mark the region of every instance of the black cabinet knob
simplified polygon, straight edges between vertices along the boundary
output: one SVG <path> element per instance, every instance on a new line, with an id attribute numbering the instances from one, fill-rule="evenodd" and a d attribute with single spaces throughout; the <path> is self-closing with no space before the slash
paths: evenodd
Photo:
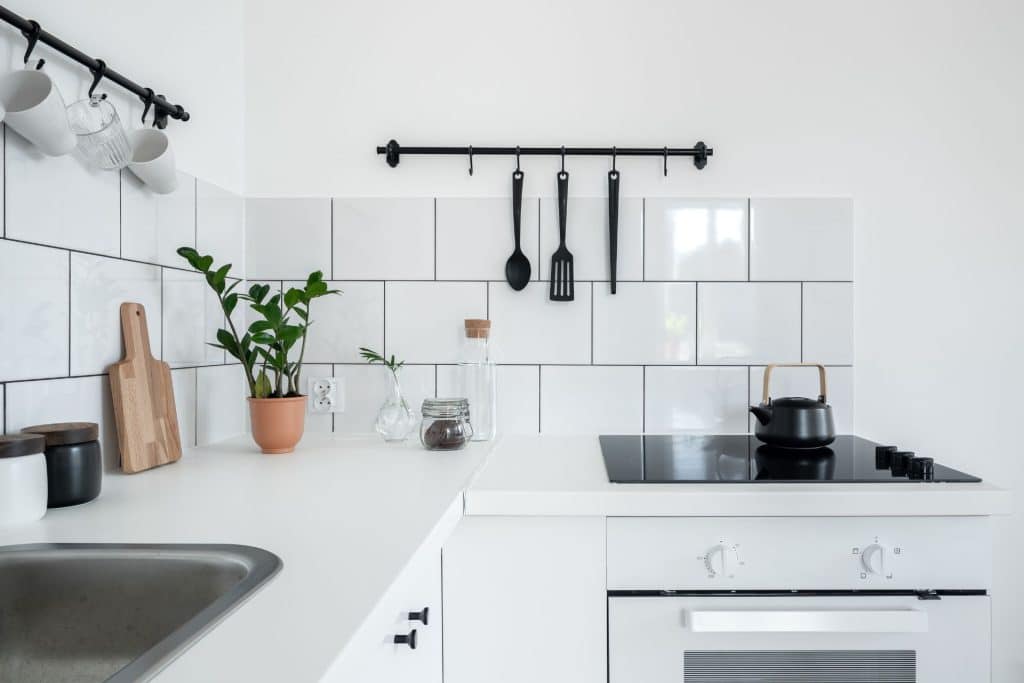
<path id="1" fill-rule="evenodd" d="M 408 612 L 408 621 L 419 621 L 425 626 L 429 624 L 428 620 L 429 618 L 429 607 L 424 607 L 421 611 L 417 612 Z"/>
<path id="2" fill-rule="evenodd" d="M 417 632 L 415 628 L 406 635 L 394 635 L 394 644 L 407 644 L 410 649 L 416 649 L 417 643 Z"/>

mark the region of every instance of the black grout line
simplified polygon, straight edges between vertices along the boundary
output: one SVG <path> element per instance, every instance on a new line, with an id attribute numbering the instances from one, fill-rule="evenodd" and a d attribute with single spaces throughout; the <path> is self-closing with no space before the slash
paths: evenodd
<path id="1" fill-rule="evenodd" d="M 198 380 L 199 374 L 197 369 L 193 371 L 195 392 L 193 402 L 194 407 L 193 414 L 193 445 L 198 447 L 198 420 L 199 412 L 198 408 L 199 394 L 199 385 Z"/>
<path id="2" fill-rule="evenodd" d="M 386 334 L 387 326 L 387 287 L 386 282 L 383 285 L 382 308 L 382 351 L 381 353 L 386 356 L 387 352 L 387 338 Z"/>
<path id="3" fill-rule="evenodd" d="M 159 357 L 161 360 L 165 360 L 164 355 L 164 314 L 164 290 L 165 286 L 164 271 L 161 267 L 160 272 L 160 315 L 159 328 L 160 332 L 159 336 L 160 344 Z"/>
<path id="4" fill-rule="evenodd" d="M 594 284 L 591 282 L 590 291 L 590 364 L 594 365 L 594 315 L 595 309 L 594 298 L 595 300 Z"/>
<path id="5" fill-rule="evenodd" d="M 68 324 L 67 328 L 68 332 L 67 341 L 68 339 L 68 357 L 67 372 L 70 377 L 71 370 L 72 334 L 72 257 L 71 252 L 68 252 L 68 298 L 67 302 Z"/>
<path id="6" fill-rule="evenodd" d="M 334 200 L 332 196 L 330 200 L 330 270 L 331 280 L 334 280 L 335 273 L 334 252 L 335 254 L 334 245 Z M 333 422 L 332 424 L 332 432 L 333 430 Z"/>
<path id="7" fill-rule="evenodd" d="M 165 268 L 182 272 L 193 273 L 199 272 L 190 268 L 186 268 L 168 265 L 157 262 L 129 258 L 116 255 L 102 253 L 73 248 L 57 245 L 9 237 L 4 237 L 0 239 L 10 242 L 63 251 L 71 253 L 104 258 L 112 260 L 117 260 L 125 262 L 158 267 Z"/>
<path id="8" fill-rule="evenodd" d="M 695 291 L 694 327 L 694 355 L 695 363 L 699 363 L 699 334 L 700 322 L 699 291 L 699 283 L 695 283 L 694 289 Z"/>
<path id="9" fill-rule="evenodd" d="M 198 206 L 199 202 L 198 195 L 198 178 L 193 177 L 193 233 L 194 231 L 193 240 L 194 238 L 193 248 L 199 250 L 198 239 Z"/>
<path id="10" fill-rule="evenodd" d="M 3 215 L 2 226 L 0 226 L 0 236 L 6 237 L 6 222 L 7 196 L 6 173 L 7 168 L 6 159 L 6 135 L 7 125 L 0 125 L 2 129 L 2 133 L 0 133 L 0 145 L 2 145 L 2 163 L 0 163 L 3 183 Z"/>
<path id="11" fill-rule="evenodd" d="M 694 283 L 711 284 L 855 284 L 850 280 L 711 280 L 705 279 L 697 280 L 667 279 L 657 280 L 617 279 L 617 283 L 656 284 L 690 284 Z M 368 282 L 421 283 L 506 283 L 505 278 L 483 279 L 407 279 L 385 278 L 332 278 L 332 282 Z M 611 282 L 604 279 L 586 279 L 576 278 L 575 282 L 579 284 L 593 283 L 598 284 Z M 62 247 L 28 242 L 28 243 L 50 248 L 66 250 Z M 285 281 L 304 282 L 304 277 L 285 278 Z M 259 278 L 247 277 L 246 280 L 255 281 L 269 281 L 271 278 Z M 126 259 L 120 259 L 150 265 L 160 265 L 162 264 Z M 197 272 L 190 269 L 161 266 L 187 272 Z M 537 280 L 531 279 L 530 283 L 551 282 L 546 279 Z M 83 252 L 92 255 L 114 258 L 108 255 Z M 25 242 L 22 240 L 8 240 L 10 241 Z"/>
<path id="12" fill-rule="evenodd" d="M 646 433 L 646 399 L 647 395 L 646 390 L 646 379 L 647 366 L 642 366 L 642 382 L 641 403 L 642 413 L 641 434 Z"/>
<path id="13" fill-rule="evenodd" d="M 486 300 L 485 304 L 486 312 L 486 319 L 490 320 L 490 288 L 491 282 L 485 283 L 486 290 L 485 294 Z"/>
<path id="14" fill-rule="evenodd" d="M 804 283 L 800 282 L 800 358 L 801 362 L 804 362 Z"/>

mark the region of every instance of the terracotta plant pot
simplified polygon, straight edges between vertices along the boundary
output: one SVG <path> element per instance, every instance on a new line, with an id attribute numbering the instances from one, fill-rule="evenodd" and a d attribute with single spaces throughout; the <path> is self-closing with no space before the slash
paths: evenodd
<path id="1" fill-rule="evenodd" d="M 248 399 L 250 410 L 251 426 L 253 439 L 261 447 L 263 454 L 278 454 L 291 453 L 303 435 L 307 397 L 303 396 L 286 398 Z"/>

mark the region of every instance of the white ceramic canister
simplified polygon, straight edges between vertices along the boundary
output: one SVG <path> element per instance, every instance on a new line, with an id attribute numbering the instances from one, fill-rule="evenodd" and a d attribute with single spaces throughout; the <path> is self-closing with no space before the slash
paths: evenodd
<path id="1" fill-rule="evenodd" d="M 45 439 L 42 435 L 26 434 L 0 435 L 0 527 L 22 524 L 40 519 L 46 514 L 48 496 L 45 451 Z"/>

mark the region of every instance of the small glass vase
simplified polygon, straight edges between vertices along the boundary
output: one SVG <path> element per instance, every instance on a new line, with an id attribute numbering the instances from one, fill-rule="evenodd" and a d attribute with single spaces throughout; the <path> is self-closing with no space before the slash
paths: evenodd
<path id="1" fill-rule="evenodd" d="M 387 374 L 388 384 L 388 396 L 378 412 L 375 424 L 376 431 L 383 437 L 386 442 L 400 442 L 406 440 L 412 432 L 418 425 L 419 420 L 409 406 L 402 392 L 397 373 L 388 370 Z"/>

